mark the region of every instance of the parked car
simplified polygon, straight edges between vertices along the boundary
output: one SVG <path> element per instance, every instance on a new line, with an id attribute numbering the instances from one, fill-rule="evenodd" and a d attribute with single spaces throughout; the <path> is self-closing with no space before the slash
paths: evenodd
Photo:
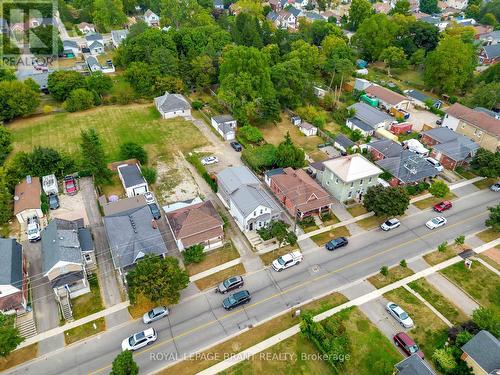
<path id="1" fill-rule="evenodd" d="M 224 309 L 229 310 L 241 305 L 247 303 L 252 299 L 248 290 L 241 290 L 243 291 L 239 291 L 224 299 L 222 304 L 223 304 Z"/>
<path id="2" fill-rule="evenodd" d="M 221 283 L 220 283 L 216 289 L 216 292 L 224 294 L 232 290 L 236 289 L 241 288 L 244 284 L 243 278 L 240 276 L 234 276 L 225 280 Z"/>
<path id="3" fill-rule="evenodd" d="M 439 217 L 439 216 L 430 220 L 425 224 L 427 228 L 431 229 L 435 229 L 445 225 L 447 222 L 447 220 L 443 217 Z"/>
<path id="4" fill-rule="evenodd" d="M 333 239 L 326 243 L 325 245 L 326 249 L 332 251 L 338 248 L 342 248 L 341 247 L 347 246 L 348 242 L 347 238 L 343 237 L 339 237 L 334 239 Z"/>
<path id="5" fill-rule="evenodd" d="M 133 351 L 137 350 L 157 340 L 157 333 L 153 328 L 149 328 L 145 330 L 137 333 L 133 335 L 122 341 L 122 351 L 128 350 Z"/>
<path id="6" fill-rule="evenodd" d="M 442 125 L 442 119 L 437 119 L 435 123 L 438 125 Z"/>
<path id="7" fill-rule="evenodd" d="M 449 201 L 443 201 L 433 206 L 434 211 L 438 212 L 442 212 L 452 208 L 452 203 Z"/>
<path id="8" fill-rule="evenodd" d="M 393 340 L 396 346 L 400 347 L 408 356 L 410 356 L 416 353 L 419 356 L 423 359 L 424 359 L 424 355 L 422 351 L 421 351 L 416 343 L 404 332 L 400 332 L 395 335 L 394 334 Z"/>
<path id="9" fill-rule="evenodd" d="M 413 327 L 413 323 L 414 324 L 412 320 L 406 312 L 398 305 L 393 302 L 390 302 L 386 305 L 386 309 L 389 313 L 391 315 L 405 328 L 409 328 Z"/>
<path id="10" fill-rule="evenodd" d="M 230 142 L 231 147 L 236 151 L 239 152 L 243 151 L 242 150 L 242 145 L 235 141 L 234 141 Z"/>
<path id="11" fill-rule="evenodd" d="M 202 159 L 201 160 L 202 165 L 209 165 L 218 163 L 218 158 L 214 156 L 209 156 Z"/>
<path id="12" fill-rule="evenodd" d="M 433 165 L 438 172 L 442 172 L 444 169 L 444 168 L 440 163 L 440 162 L 435 159 L 431 157 L 427 157 L 426 160 L 432 165 Z"/>
<path id="13" fill-rule="evenodd" d="M 156 203 L 155 203 L 148 204 L 149 207 L 153 217 L 155 220 L 159 220 L 161 218 L 161 214 L 160 209 L 159 209 L 157 204 Z"/>
<path id="14" fill-rule="evenodd" d="M 78 191 L 77 185 L 74 176 L 69 175 L 64 177 L 64 186 L 66 194 L 71 195 L 75 195 Z"/>
<path id="15" fill-rule="evenodd" d="M 49 194 L 48 196 L 48 200 L 49 208 L 52 210 L 54 210 L 60 207 L 59 200 L 58 196 L 55 194 Z"/>
<path id="16" fill-rule="evenodd" d="M 148 312 L 143 315 L 143 322 L 146 324 L 153 322 L 169 315 L 169 310 L 167 307 L 163 306 L 159 306 L 154 308 Z"/>
<path id="17" fill-rule="evenodd" d="M 272 262 L 272 266 L 275 271 L 279 272 L 302 262 L 303 258 L 303 256 L 301 252 L 297 250 L 297 251 L 292 252 L 281 256 Z"/>
<path id="18" fill-rule="evenodd" d="M 36 242 L 40 240 L 41 238 L 41 230 L 39 222 L 38 217 L 35 216 L 27 218 L 27 223 L 26 232 L 29 242 Z"/>
<path id="19" fill-rule="evenodd" d="M 388 231 L 399 227 L 401 224 L 399 220 L 395 218 L 392 218 L 388 220 L 381 224 L 381 229 L 385 231 Z"/>
<path id="20" fill-rule="evenodd" d="M 144 193 L 144 197 L 147 205 L 148 204 L 156 203 L 156 201 L 153 193 L 148 191 L 149 192 Z"/>
<path id="21" fill-rule="evenodd" d="M 498 182 L 490 186 L 490 190 L 496 192 L 500 191 L 500 182 Z"/>

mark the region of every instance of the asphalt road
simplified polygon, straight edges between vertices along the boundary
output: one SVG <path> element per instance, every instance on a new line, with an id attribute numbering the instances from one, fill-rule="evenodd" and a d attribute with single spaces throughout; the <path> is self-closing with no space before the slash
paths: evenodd
<path id="1" fill-rule="evenodd" d="M 174 361 L 273 315 L 290 309 L 297 304 L 328 292 L 378 271 L 382 265 L 395 265 L 402 259 L 409 259 L 435 248 L 445 240 L 452 240 L 461 234 L 468 235 L 484 229 L 484 222 L 488 214 L 487 207 L 496 204 L 499 198 L 499 194 L 486 190 L 462 198 L 454 202 L 454 207 L 443 214 L 448 220 L 447 226 L 431 231 L 425 227 L 424 222 L 437 215 L 429 210 L 402 219 L 401 227 L 388 233 L 377 229 L 352 237 L 348 246 L 331 253 L 322 248 L 316 248 L 306 252 L 304 262 L 299 265 L 279 273 L 266 269 L 247 275 L 245 279 L 245 288 L 252 293 L 252 301 L 244 307 L 227 313 L 220 305 L 224 296 L 209 292 L 192 297 L 171 308 L 171 316 L 152 324 L 158 333 L 158 341 L 134 354 L 142 373 L 149 373 L 159 370 L 169 362 Z M 87 341 L 77 344 L 14 369 L 11 373 L 22 374 L 106 374 L 110 372 L 110 364 L 120 349 L 121 341 L 129 335 L 145 328 L 141 321 L 137 321 L 112 329 Z"/>

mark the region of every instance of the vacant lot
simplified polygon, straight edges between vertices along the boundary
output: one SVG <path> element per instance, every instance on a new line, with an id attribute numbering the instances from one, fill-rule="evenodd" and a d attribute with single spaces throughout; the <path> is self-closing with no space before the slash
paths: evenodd
<path id="1" fill-rule="evenodd" d="M 81 130 L 94 127 L 102 137 L 108 161 L 119 160 L 118 150 L 121 143 L 132 141 L 144 146 L 150 151 L 157 155 L 169 155 L 176 150 L 187 151 L 206 144 L 206 140 L 196 127 L 191 123 L 180 119 L 168 120 L 161 119 L 155 108 L 149 105 L 130 105 L 126 106 L 105 106 L 77 113 L 63 113 L 47 116 L 20 120 L 8 125 L 14 139 L 14 151 L 29 151 L 35 146 L 51 147 L 74 154 L 80 151 L 78 147 Z"/>
<path id="2" fill-rule="evenodd" d="M 387 276 L 385 276 L 380 273 L 369 278 L 368 281 L 378 289 L 402 279 L 411 275 L 414 273 L 412 270 L 407 267 L 403 267 L 399 265 L 389 269 L 389 272 Z"/>
<path id="3" fill-rule="evenodd" d="M 202 262 L 190 264 L 185 267 L 187 271 L 190 276 L 194 275 L 219 265 L 240 257 L 240 256 L 237 250 L 231 241 L 221 248 L 207 252 L 205 258 Z"/>

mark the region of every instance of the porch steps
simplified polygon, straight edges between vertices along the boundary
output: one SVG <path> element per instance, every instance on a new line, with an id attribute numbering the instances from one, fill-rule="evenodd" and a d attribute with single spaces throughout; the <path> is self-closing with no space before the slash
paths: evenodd
<path id="1" fill-rule="evenodd" d="M 37 330 L 34 317 L 33 311 L 16 316 L 16 326 L 18 329 L 21 336 L 26 339 L 33 337 L 37 335 Z"/>

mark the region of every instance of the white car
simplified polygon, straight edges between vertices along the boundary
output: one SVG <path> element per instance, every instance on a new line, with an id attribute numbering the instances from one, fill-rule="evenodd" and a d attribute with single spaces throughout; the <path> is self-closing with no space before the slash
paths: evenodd
<path id="1" fill-rule="evenodd" d="M 272 266 L 275 271 L 279 272 L 302 262 L 303 258 L 303 256 L 301 252 L 297 250 L 291 253 L 286 254 L 282 256 L 281 256 L 272 262 Z"/>
<path id="2" fill-rule="evenodd" d="M 143 323 L 148 324 L 152 322 L 160 319 L 169 315 L 169 310 L 167 307 L 163 306 L 159 306 L 154 308 L 148 312 L 143 315 Z"/>
<path id="3" fill-rule="evenodd" d="M 386 310 L 405 328 L 410 328 L 414 325 L 413 321 L 405 311 L 399 306 L 393 302 L 389 302 L 386 306 Z"/>
<path id="4" fill-rule="evenodd" d="M 209 156 L 202 159 L 201 160 L 202 165 L 209 165 L 218 163 L 218 158 L 214 156 Z"/>
<path id="5" fill-rule="evenodd" d="M 149 191 L 145 193 L 144 192 L 144 196 L 146 203 L 147 204 L 151 204 L 156 203 L 156 201 L 153 193 Z"/>
<path id="6" fill-rule="evenodd" d="M 133 351 L 137 350 L 157 340 L 157 333 L 152 327 L 143 331 L 137 333 L 122 341 L 122 351 L 128 350 Z"/>
<path id="7" fill-rule="evenodd" d="M 440 227 L 445 225 L 447 222 L 447 220 L 443 217 L 438 216 L 425 223 L 426 227 L 432 230 Z"/>
<path id="8" fill-rule="evenodd" d="M 399 227 L 401 224 L 399 220 L 395 218 L 392 218 L 388 220 L 381 224 L 381 229 L 385 231 L 388 231 Z"/>

